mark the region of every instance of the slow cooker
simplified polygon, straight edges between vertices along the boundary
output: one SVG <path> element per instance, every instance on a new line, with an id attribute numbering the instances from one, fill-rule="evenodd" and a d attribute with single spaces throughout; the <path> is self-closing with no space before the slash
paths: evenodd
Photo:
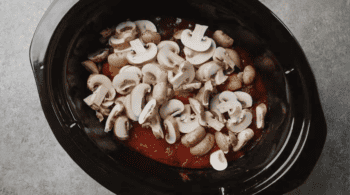
<path id="1" fill-rule="evenodd" d="M 59 142 L 73 160 L 88 174 L 106 188 L 117 194 L 234 194 L 285 193 L 301 185 L 311 172 L 322 150 L 326 134 L 326 124 L 318 96 L 316 83 L 307 60 L 299 44 L 287 28 L 271 11 L 258 1 L 230 0 L 211 1 L 193 0 L 182 0 L 171 2 L 152 0 L 147 1 L 91 0 L 70 1 L 56 0 L 50 6 L 41 20 L 33 37 L 30 49 L 31 66 L 35 77 L 42 107 L 52 131 Z M 266 128 L 263 134 L 242 158 L 229 163 L 228 168 L 222 172 L 209 169 L 194 169 L 173 167 L 148 158 L 128 148 L 103 131 L 103 126 L 96 118 L 93 111 L 82 101 L 89 93 L 86 84 L 88 74 L 80 64 L 88 54 L 100 47 L 99 34 L 104 28 L 112 26 L 126 20 L 149 19 L 157 17 L 184 18 L 217 29 L 222 29 L 235 40 L 234 44 L 247 50 L 256 68 L 261 74 L 267 90 L 269 103 Z M 182 179 L 183 173 L 187 176 L 186 180 Z"/>

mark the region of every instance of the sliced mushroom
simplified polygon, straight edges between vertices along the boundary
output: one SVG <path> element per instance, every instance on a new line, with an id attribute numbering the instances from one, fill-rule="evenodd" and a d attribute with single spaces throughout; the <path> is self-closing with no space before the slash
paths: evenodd
<path id="1" fill-rule="evenodd" d="M 206 108 L 208 108 L 209 104 L 209 98 L 214 89 L 213 85 L 212 85 L 211 81 L 206 81 L 204 85 L 199 91 L 195 97 L 195 99 L 196 99 Z"/>
<path id="2" fill-rule="evenodd" d="M 179 126 L 179 129 L 181 133 L 189 133 L 193 131 L 200 126 L 201 126 L 199 123 L 199 116 L 192 114 L 191 113 L 191 107 L 188 103 L 184 106 L 184 110 L 179 117 L 176 117 L 176 120 Z"/>
<path id="3" fill-rule="evenodd" d="M 242 70 L 242 67 L 241 60 L 238 53 L 236 53 L 238 52 L 230 48 L 225 48 L 226 52 L 231 59 L 233 60 L 235 65 L 241 70 Z"/>
<path id="4" fill-rule="evenodd" d="M 228 91 L 224 91 L 222 92 L 221 92 L 218 98 L 219 98 L 220 103 L 222 102 L 226 102 L 230 101 L 232 102 L 237 101 L 237 98 L 234 92 Z"/>
<path id="5" fill-rule="evenodd" d="M 91 73 L 94 74 L 99 74 L 99 71 L 97 66 L 94 62 L 90 60 L 85 60 L 87 61 L 84 61 L 81 63 L 86 69 L 87 70 Z"/>
<path id="6" fill-rule="evenodd" d="M 192 64 L 187 61 L 185 61 L 179 65 L 178 73 L 174 76 L 173 73 L 173 71 L 168 71 L 168 77 L 169 83 L 171 83 L 172 84 L 174 89 L 178 88 L 182 85 L 190 83 L 194 80 L 195 76 L 195 70 Z"/>
<path id="7" fill-rule="evenodd" d="M 242 88 L 242 83 L 241 79 L 239 79 L 237 74 L 234 74 L 230 75 L 228 79 L 228 83 L 226 87 L 226 89 L 231 91 L 235 91 L 241 88 Z"/>
<path id="8" fill-rule="evenodd" d="M 126 57 L 128 52 L 116 52 L 118 53 L 113 53 L 108 56 L 108 64 L 114 68 L 117 68 L 119 70 L 128 63 L 128 61 Z M 117 72 L 115 73 L 113 74 L 115 75 L 119 73 Z"/>
<path id="9" fill-rule="evenodd" d="M 233 44 L 234 40 L 221 30 L 216 30 L 213 35 L 213 38 L 218 44 L 219 45 L 226 48 L 231 47 Z"/>
<path id="10" fill-rule="evenodd" d="M 139 119 L 139 123 L 142 124 L 143 127 L 148 127 L 152 128 L 152 131 L 154 135 L 157 139 L 163 139 L 164 137 L 163 128 L 162 130 L 161 124 L 161 120 L 158 112 L 158 108 L 157 103 L 155 99 L 153 99 L 147 103 L 141 113 Z"/>
<path id="11" fill-rule="evenodd" d="M 213 134 L 209 133 L 207 133 L 204 139 L 201 141 L 196 145 L 190 148 L 190 152 L 192 155 L 201 156 L 205 155 L 206 154 L 214 147 L 215 142 L 215 138 Z"/>
<path id="12" fill-rule="evenodd" d="M 221 69 L 216 73 L 215 78 L 215 83 L 216 85 L 220 85 L 224 83 L 228 78 L 228 76 L 224 75 L 223 69 Z"/>
<path id="13" fill-rule="evenodd" d="M 267 107 L 264 103 L 260 103 L 256 108 L 256 125 L 258 129 L 264 128 L 265 126 L 265 116 L 267 112 Z"/>
<path id="14" fill-rule="evenodd" d="M 217 144 L 222 151 L 226 154 L 228 153 L 231 145 L 230 143 L 230 139 L 229 136 L 224 134 L 220 132 L 216 132 L 215 135 L 215 139 Z"/>
<path id="15" fill-rule="evenodd" d="M 156 85 L 157 83 L 166 82 L 167 82 L 167 72 L 162 70 L 157 63 L 149 63 L 145 65 L 144 65 L 142 69 L 143 81 L 143 83 L 146 83 L 152 85 Z"/>
<path id="16" fill-rule="evenodd" d="M 116 120 L 116 121 L 114 125 L 114 135 L 120 140 L 127 140 L 129 137 L 129 130 L 131 129 L 131 125 L 128 118 L 125 116 L 119 116 Z"/>
<path id="17" fill-rule="evenodd" d="M 234 148 L 233 146 L 233 151 L 236 152 L 243 148 L 244 145 L 251 139 L 252 139 L 254 135 L 254 131 L 252 129 L 248 128 L 244 130 L 239 133 L 237 137 L 237 144 Z"/>
<path id="18" fill-rule="evenodd" d="M 108 108 L 114 104 L 116 102 L 113 100 L 107 100 L 109 101 L 105 100 L 104 100 L 101 105 L 101 107 Z"/>
<path id="19" fill-rule="evenodd" d="M 200 125 L 205 126 L 207 126 L 207 122 L 206 121 L 204 108 L 202 104 L 197 100 L 193 98 L 188 98 L 190 105 L 193 111 L 195 112 L 198 117 L 199 121 L 198 121 Z"/>
<path id="20" fill-rule="evenodd" d="M 94 91 L 96 87 L 102 85 L 106 88 L 108 89 L 108 95 L 104 98 L 107 100 L 112 100 L 115 98 L 116 94 L 116 92 L 112 85 L 112 83 L 110 79 L 106 76 L 102 74 L 91 74 L 88 79 L 87 83 L 87 87 L 92 91 Z"/>
<path id="21" fill-rule="evenodd" d="M 226 124 L 227 129 L 235 133 L 238 133 L 242 131 L 248 127 L 252 122 L 253 115 L 252 114 L 250 110 L 244 109 L 243 111 L 242 109 L 241 118 L 237 121 L 239 122 L 232 120 L 228 120 Z"/>
<path id="22" fill-rule="evenodd" d="M 198 143 L 203 140 L 206 134 L 206 133 L 205 129 L 201 126 L 199 126 L 191 132 L 188 133 L 183 136 L 182 135 L 181 142 L 185 147 L 192 147 L 196 145 Z"/>
<path id="23" fill-rule="evenodd" d="M 212 40 L 211 44 L 208 50 L 201 52 L 196 51 L 189 48 L 185 46 L 183 50 L 184 53 L 186 57 L 186 60 L 190 62 L 192 64 L 197 67 L 202 65 L 202 64 L 206 62 L 211 58 L 212 58 L 215 52 L 216 46 L 215 42 Z"/>
<path id="24" fill-rule="evenodd" d="M 110 37 L 108 42 L 111 47 L 117 50 L 125 50 L 131 47 L 130 42 L 136 38 L 137 33 L 135 33 L 131 31 L 126 31 L 119 34 L 114 35 Z"/>
<path id="25" fill-rule="evenodd" d="M 100 112 L 103 116 L 108 117 L 111 111 L 111 109 L 102 107 L 99 107 L 98 112 Z"/>
<path id="26" fill-rule="evenodd" d="M 108 116 L 108 117 L 106 121 L 106 125 L 104 130 L 105 132 L 109 132 L 112 129 L 116 119 L 119 114 L 124 110 L 124 106 L 122 102 L 117 101 L 114 103 L 116 103 L 115 105 Z"/>
<path id="27" fill-rule="evenodd" d="M 248 85 L 252 83 L 255 77 L 256 73 L 254 68 L 252 67 L 254 66 L 249 65 L 245 67 L 243 73 L 243 80 L 244 84 Z"/>
<path id="28" fill-rule="evenodd" d="M 123 74 L 119 74 L 114 77 L 113 80 L 113 86 L 118 93 L 124 95 L 131 93 L 132 89 L 137 85 L 140 83 L 140 79 L 136 72 L 124 72 Z"/>
<path id="29" fill-rule="evenodd" d="M 102 61 L 106 60 L 109 53 L 109 49 L 101 49 L 97 51 L 89 55 L 88 54 L 88 59 L 96 63 L 102 62 Z"/>
<path id="30" fill-rule="evenodd" d="M 226 121 L 223 114 L 219 111 L 218 106 L 220 104 L 219 95 L 221 94 L 216 94 L 211 100 L 209 106 L 209 108 L 212 114 L 216 117 L 219 122 L 226 123 Z"/>
<path id="31" fill-rule="evenodd" d="M 174 144 L 178 139 L 179 141 L 180 135 L 179 128 L 177 123 L 174 117 L 170 115 L 168 116 L 167 116 L 163 123 L 164 124 L 164 128 L 166 132 L 165 139 L 168 144 Z"/>
<path id="32" fill-rule="evenodd" d="M 161 41 L 158 46 L 157 45 L 158 49 L 157 59 L 162 68 L 167 70 L 171 70 L 185 61 L 185 59 L 184 59 L 178 55 L 180 51 L 180 49 L 177 43 L 173 41 Z"/>
<path id="33" fill-rule="evenodd" d="M 165 103 L 161 106 L 159 110 L 160 116 L 163 120 L 169 115 L 176 116 L 180 114 L 184 111 L 184 104 L 179 100 L 176 99 L 172 99 Z"/>
<path id="34" fill-rule="evenodd" d="M 161 40 L 161 35 L 159 33 L 148 30 L 144 31 L 146 32 L 142 32 L 140 37 L 141 41 L 145 44 L 150 43 L 159 44 Z"/>
<path id="35" fill-rule="evenodd" d="M 192 83 L 185 84 L 181 86 L 180 87 L 175 89 L 175 90 L 179 91 L 183 90 L 192 91 L 196 89 L 199 89 L 201 87 L 202 83 L 196 80 L 193 80 Z"/>
<path id="36" fill-rule="evenodd" d="M 154 99 L 151 100 L 146 104 L 141 113 L 138 120 L 139 124 L 142 124 L 149 120 L 151 118 L 152 118 L 158 107 L 157 106 L 157 101 Z"/>
<path id="37" fill-rule="evenodd" d="M 224 153 L 222 150 L 218 150 L 214 152 L 210 155 L 210 163 L 213 168 L 218 171 L 222 171 L 226 169 L 228 165 L 228 163 Z"/>
<path id="38" fill-rule="evenodd" d="M 158 49 L 157 51 L 157 46 L 153 43 L 148 43 L 144 46 L 139 38 L 129 42 L 134 52 L 131 52 L 127 53 L 127 59 L 130 64 L 139 65 L 154 61 L 157 55 Z"/>
<path id="39" fill-rule="evenodd" d="M 137 26 L 136 25 L 134 22 L 130 21 L 124 21 L 126 22 L 119 23 L 116 27 L 116 34 L 120 34 L 124 32 L 135 31 L 136 31 Z"/>
<path id="40" fill-rule="evenodd" d="M 102 122 L 104 119 L 104 117 L 102 113 L 98 111 L 96 111 L 96 116 L 99 120 L 99 122 Z"/>
<path id="41" fill-rule="evenodd" d="M 132 72 L 137 74 L 141 81 L 142 77 L 142 73 L 141 69 L 135 66 L 127 65 L 126 65 L 124 66 L 120 69 L 119 73 L 124 74 L 122 73 Z"/>
<path id="42" fill-rule="evenodd" d="M 204 36 L 206 29 L 207 31 L 208 26 L 196 24 L 194 30 L 192 31 L 189 29 L 185 29 L 181 34 L 181 42 L 187 47 L 195 51 L 203 52 L 208 50 L 211 44 L 212 40 L 211 38 Z"/>
<path id="43" fill-rule="evenodd" d="M 168 86 L 166 82 L 159 82 L 161 83 L 157 83 L 153 88 L 152 94 L 152 98 L 154 98 L 157 102 L 160 106 L 161 105 L 168 99 L 167 96 Z"/>
<path id="44" fill-rule="evenodd" d="M 221 130 L 225 125 L 225 124 L 216 119 L 213 114 L 209 111 L 205 111 L 205 119 L 207 123 L 208 126 L 216 130 L 217 131 L 221 131 Z"/>
<path id="45" fill-rule="evenodd" d="M 253 102 L 252 98 L 248 93 L 240 91 L 235 91 L 234 93 L 236 96 L 238 101 L 242 104 L 242 108 L 248 108 L 252 106 Z"/>
<path id="46" fill-rule="evenodd" d="M 145 83 L 140 83 L 132 90 L 130 99 L 131 103 L 131 107 L 133 112 L 137 119 L 137 121 L 145 104 L 145 98 L 146 94 L 151 92 L 151 86 Z"/>
<path id="47" fill-rule="evenodd" d="M 131 94 L 127 94 L 129 95 L 125 96 L 124 102 L 123 102 L 125 107 L 125 111 L 127 112 L 125 112 L 128 118 L 134 121 L 138 121 L 138 117 L 133 113 L 131 101 Z"/>
<path id="48" fill-rule="evenodd" d="M 134 21 L 134 22 L 140 31 L 142 33 L 146 31 L 147 30 L 154 32 L 157 32 L 157 28 L 156 27 L 151 21 L 147 20 L 136 20 L 138 21 Z"/>
<path id="49" fill-rule="evenodd" d="M 231 70 L 228 72 L 232 73 L 234 70 L 235 64 L 232 58 L 230 57 L 228 52 L 222 47 L 217 47 L 213 56 L 213 60 L 216 61 L 217 61 L 224 65 L 224 69 L 227 70 Z"/>
<path id="50" fill-rule="evenodd" d="M 217 72 L 221 69 L 221 66 L 217 63 L 219 62 L 212 61 L 210 61 L 200 66 L 199 68 L 196 72 L 196 79 L 203 82 L 208 81 L 213 77 L 214 77 Z"/>
<path id="51" fill-rule="evenodd" d="M 237 101 L 229 101 L 227 102 L 221 102 L 218 106 L 218 108 L 221 113 L 225 113 L 227 112 L 230 118 L 229 120 L 233 121 L 234 122 L 239 121 L 240 117 L 241 117 L 242 109 L 242 104 Z"/>

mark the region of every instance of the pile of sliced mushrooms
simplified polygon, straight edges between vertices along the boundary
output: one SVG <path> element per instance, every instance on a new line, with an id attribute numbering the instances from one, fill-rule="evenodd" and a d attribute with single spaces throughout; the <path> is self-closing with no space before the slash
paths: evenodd
<path id="1" fill-rule="evenodd" d="M 101 42 L 108 40 L 108 48 L 101 50 L 89 56 L 82 64 L 91 74 L 88 79 L 87 86 L 93 93 L 84 99 L 85 103 L 96 111 L 96 115 L 101 123 L 106 117 L 105 132 L 113 131 L 115 136 L 121 140 L 128 140 L 131 127 L 131 121 L 136 121 L 145 128 L 151 128 L 154 135 L 157 139 L 164 139 L 169 144 L 173 144 L 180 140 L 182 144 L 190 149 L 191 154 L 201 156 L 208 154 L 216 142 L 220 149 L 210 154 L 210 163 L 215 170 L 222 171 L 228 166 L 225 156 L 231 149 L 235 152 L 240 150 L 254 135 L 253 130 L 249 128 L 253 118 L 252 108 L 253 102 L 252 98 L 248 93 L 236 90 L 244 85 L 251 85 L 256 74 L 253 66 L 249 65 L 242 70 L 240 59 L 236 51 L 232 49 L 233 39 L 220 30 L 215 31 L 212 37 L 204 36 L 208 26 L 196 24 L 193 31 L 189 29 L 183 29 L 176 32 L 170 40 L 161 40 L 161 36 L 152 22 L 147 20 L 121 22 L 115 29 L 107 29 L 102 32 Z M 255 108 L 256 128 L 264 128 L 264 120 L 267 110 L 266 104 L 262 103 Z M 106 60 L 115 71 L 112 80 L 100 71 L 98 64 Z M 240 71 L 234 79 L 229 79 L 234 83 L 228 86 L 229 90 L 218 92 L 216 86 L 223 84 L 235 70 L 236 66 Z M 189 99 L 189 104 L 185 104 L 174 97 L 176 93 L 183 92 L 198 93 Z M 182 41 L 185 58 L 179 55 L 180 49 L 179 44 L 175 41 Z M 215 135 L 206 131 L 209 127 L 216 130 Z M 221 132 L 225 125 L 228 130 L 228 135 Z"/>

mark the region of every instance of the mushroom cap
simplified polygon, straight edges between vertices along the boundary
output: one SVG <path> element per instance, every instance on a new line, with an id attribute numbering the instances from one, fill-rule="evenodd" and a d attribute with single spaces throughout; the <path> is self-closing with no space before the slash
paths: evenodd
<path id="1" fill-rule="evenodd" d="M 117 116 L 124 110 L 124 106 L 122 102 L 116 101 L 116 104 L 115 105 L 109 114 L 107 119 L 106 121 L 106 125 L 104 130 L 105 132 L 109 132 L 113 127 L 113 125 Z"/>
<path id="2" fill-rule="evenodd" d="M 157 83 L 153 88 L 152 93 L 152 98 L 156 100 L 159 105 L 161 105 L 167 100 L 168 84 L 165 82 L 159 82 L 161 83 Z"/>
<path id="3" fill-rule="evenodd" d="M 231 47 L 233 44 L 234 40 L 221 30 L 216 30 L 213 34 L 213 38 L 218 44 L 219 45 L 226 48 Z"/>
<path id="4" fill-rule="evenodd" d="M 102 85 L 108 89 L 108 96 L 105 97 L 106 100 L 112 100 L 115 98 L 116 94 L 116 92 L 114 88 L 113 87 L 111 80 L 106 76 L 102 74 L 91 74 L 88 79 L 87 82 L 87 87 L 92 91 L 94 91 L 95 88 L 101 85 Z"/>
<path id="5" fill-rule="evenodd" d="M 180 49 L 179 45 L 175 42 L 174 41 L 164 40 L 165 41 L 161 41 L 157 46 L 159 51 L 164 48 L 166 48 L 170 50 L 170 51 L 174 53 L 179 54 L 180 50 Z"/>
<path id="6" fill-rule="evenodd" d="M 131 128 L 131 124 L 130 126 L 129 119 L 125 116 L 119 116 L 116 120 L 116 121 L 114 125 L 114 135 L 120 140 L 127 140 L 129 137 L 129 131 Z"/>
<path id="7" fill-rule="evenodd" d="M 170 144 L 174 144 L 178 139 L 179 141 L 180 135 L 179 128 L 177 123 L 174 117 L 170 115 L 165 119 L 164 118 L 164 123 L 163 121 L 165 131 L 167 132 L 165 136 L 165 138 L 166 142 Z"/>
<path id="8" fill-rule="evenodd" d="M 201 126 L 199 126 L 196 128 L 191 132 L 185 134 L 181 139 L 181 143 L 186 147 L 190 147 L 194 146 L 198 143 L 203 140 L 206 134 L 206 133 L 205 129 Z"/>
<path id="9" fill-rule="evenodd" d="M 248 109 L 243 109 L 241 115 L 242 116 L 239 123 L 235 123 L 230 120 L 227 121 L 226 125 L 227 129 L 235 133 L 238 133 L 242 131 L 248 127 L 252 122 L 253 115 L 252 114 Z"/>
<path id="10" fill-rule="evenodd" d="M 180 132 L 183 133 L 189 133 L 193 131 L 200 126 L 201 126 L 199 123 L 199 117 L 200 116 L 191 114 L 191 107 L 188 103 L 184 106 L 184 110 L 179 117 L 176 117 L 176 119 L 178 123 Z"/>
<path id="11" fill-rule="evenodd" d="M 131 99 L 131 94 L 127 94 L 129 95 L 125 96 L 124 102 L 122 103 L 124 103 L 126 116 L 130 119 L 134 121 L 138 121 L 138 117 L 136 116 L 135 115 L 132 110 Z"/>
<path id="12" fill-rule="evenodd" d="M 127 56 L 127 52 L 120 52 L 116 53 L 113 53 L 108 56 L 107 61 L 108 59 L 108 64 L 111 66 L 117 67 L 119 69 L 124 66 L 128 63 L 126 56 Z"/>
<path id="13" fill-rule="evenodd" d="M 199 91 L 195 97 L 205 108 L 208 108 L 209 104 L 209 97 L 211 93 L 212 93 L 214 89 L 212 84 L 211 81 L 206 81 L 204 85 Z"/>
<path id="14" fill-rule="evenodd" d="M 127 53 L 127 59 L 130 64 L 139 65 L 141 65 L 145 63 L 153 61 L 156 58 L 158 50 L 156 44 L 152 43 L 148 43 L 143 46 L 139 38 L 135 40 L 129 42 L 132 46 L 134 52 L 131 52 Z"/>
<path id="15" fill-rule="evenodd" d="M 167 72 L 162 70 L 159 65 L 160 64 L 154 63 L 148 63 L 142 67 L 143 83 L 146 83 L 152 85 L 156 85 L 157 83 L 166 82 L 167 82 Z"/>
<path id="16" fill-rule="evenodd" d="M 226 52 L 230 58 L 234 61 L 234 63 L 238 68 L 242 70 L 241 60 L 238 53 L 236 53 L 238 52 L 234 50 L 229 48 L 225 48 Z"/>
<path id="17" fill-rule="evenodd" d="M 220 85 L 224 83 L 228 78 L 228 77 L 226 74 L 225 76 L 222 68 L 219 70 L 218 71 L 215 76 L 215 83 L 216 85 Z"/>
<path id="18" fill-rule="evenodd" d="M 209 108 L 213 115 L 221 122 L 225 122 L 225 120 L 223 114 L 219 111 L 218 106 L 220 104 L 219 95 L 221 94 L 217 94 L 212 98 L 211 98 L 209 106 Z"/>
<path id="19" fill-rule="evenodd" d="M 138 121 L 140 125 L 141 124 L 145 123 L 145 122 L 150 120 L 154 115 L 156 111 L 157 107 L 157 103 L 155 99 L 153 99 L 149 101 L 145 106 L 140 114 Z"/>
<path id="20" fill-rule="evenodd" d="M 258 129 L 264 128 L 265 123 L 265 119 L 264 119 L 267 112 L 267 108 L 266 104 L 262 103 L 260 103 L 256 108 L 256 125 Z"/>
<path id="21" fill-rule="evenodd" d="M 210 163 L 214 169 L 218 171 L 222 171 L 226 169 L 228 165 L 228 163 L 224 153 L 222 150 L 218 150 L 214 152 L 210 155 Z"/>
<path id="22" fill-rule="evenodd" d="M 159 33 L 148 30 L 145 30 L 147 31 L 141 33 L 140 38 L 144 44 L 151 43 L 155 43 L 156 45 L 160 43 L 161 39 L 161 35 Z"/>
<path id="23" fill-rule="evenodd" d="M 237 144 L 234 148 L 233 146 L 233 151 L 236 152 L 243 148 L 243 147 L 249 140 L 253 138 L 254 134 L 254 131 L 252 129 L 248 128 L 244 130 L 239 133 L 238 132 L 237 141 L 238 139 Z"/>
<path id="24" fill-rule="evenodd" d="M 196 72 L 196 79 L 203 82 L 205 81 L 209 81 L 221 68 L 221 67 L 217 62 L 213 61 L 210 61 L 200 66 L 198 70 Z"/>
<path id="25" fill-rule="evenodd" d="M 252 98 L 248 93 L 241 91 L 235 91 L 234 93 L 236 96 L 238 101 L 242 104 L 242 108 L 247 108 L 251 107 L 253 103 L 253 99 Z"/>
<path id="26" fill-rule="evenodd" d="M 102 62 L 102 61 L 106 59 L 109 53 L 109 49 L 107 48 L 103 48 L 105 49 L 101 49 L 89 55 L 88 54 L 88 59 L 96 63 Z"/>
<path id="27" fill-rule="evenodd" d="M 252 67 L 254 66 L 249 65 L 245 67 L 243 73 L 243 80 L 244 84 L 248 85 L 252 83 L 254 80 L 256 73 L 254 68 Z"/>
<path id="28" fill-rule="evenodd" d="M 132 110 L 135 116 L 138 118 L 140 115 L 145 103 L 146 94 L 151 92 L 151 86 L 148 84 L 145 83 L 141 83 L 134 87 L 134 88 L 131 93 L 131 102 Z"/>
<path id="29" fill-rule="evenodd" d="M 209 133 L 207 133 L 204 139 L 201 141 L 196 145 L 190 148 L 190 153 L 193 155 L 202 156 L 208 153 L 214 146 L 215 142 L 215 138 L 213 134 Z"/>
<path id="30" fill-rule="evenodd" d="M 99 74 L 99 71 L 97 66 L 94 62 L 90 60 L 85 60 L 87 61 L 84 61 L 81 63 L 86 69 L 87 70 L 91 73 L 94 74 Z"/>
<path id="31" fill-rule="evenodd" d="M 141 33 L 146 32 L 144 31 L 149 30 L 153 32 L 157 32 L 157 28 L 156 27 L 151 21 L 147 20 L 136 20 L 138 21 L 134 21 L 134 22 L 139 29 Z"/>
<path id="32" fill-rule="evenodd" d="M 116 27 L 116 34 L 119 34 L 126 31 L 135 31 L 136 29 L 136 24 L 134 22 L 130 21 L 124 21 L 126 22 L 119 23 Z"/>
<path id="33" fill-rule="evenodd" d="M 185 46 L 183 50 L 185 54 L 186 58 L 187 62 L 188 61 L 195 66 L 199 66 L 204 63 L 208 61 L 213 56 L 215 52 L 216 46 L 215 42 L 212 40 L 211 44 L 208 50 L 201 52 L 195 51 Z"/>
<path id="34" fill-rule="evenodd" d="M 237 98 L 234 92 L 230 91 L 224 91 L 222 92 L 221 92 L 218 98 L 219 98 L 220 103 L 223 102 L 224 102 L 233 101 L 231 102 L 237 101 Z"/>
<path id="35" fill-rule="evenodd" d="M 207 126 L 207 122 L 206 121 L 204 108 L 202 104 L 197 100 L 193 98 L 188 98 L 190 105 L 192 109 L 196 114 L 198 117 L 199 115 L 199 121 L 198 121 L 200 125 L 205 126 Z"/>
<path id="36" fill-rule="evenodd" d="M 160 117 L 164 120 L 168 115 L 176 116 L 177 115 L 181 114 L 184 110 L 184 105 L 180 100 L 174 99 L 172 99 L 162 105 L 159 110 Z"/>
<path id="37" fill-rule="evenodd" d="M 138 78 L 142 79 L 142 73 L 141 69 L 135 66 L 127 65 L 126 65 L 122 67 L 119 72 L 119 73 L 123 74 L 121 73 L 131 72 L 135 73 L 140 77 Z"/>
<path id="38" fill-rule="evenodd" d="M 113 80 L 113 86 L 118 93 L 124 95 L 131 93 L 132 89 L 137 85 L 140 83 L 140 79 L 136 72 L 124 72 L 123 74 L 119 74 L 114 77 Z"/>
<path id="39" fill-rule="evenodd" d="M 217 144 L 222 151 L 226 154 L 229 152 L 230 144 L 229 136 L 226 135 L 220 132 L 216 132 L 215 135 L 215 139 Z"/>
<path id="40" fill-rule="evenodd" d="M 196 28 L 192 31 L 189 29 L 185 29 L 181 34 L 181 42 L 187 47 L 195 51 L 203 52 L 204 51 L 208 50 L 213 40 L 211 38 L 204 36 L 203 36 L 208 26 L 196 24 L 195 27 Z"/>

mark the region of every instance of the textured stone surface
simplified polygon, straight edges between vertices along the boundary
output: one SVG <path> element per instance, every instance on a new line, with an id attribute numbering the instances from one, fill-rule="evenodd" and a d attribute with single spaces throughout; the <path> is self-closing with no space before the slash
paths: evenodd
<path id="1" fill-rule="evenodd" d="M 33 75 L 31 69 L 28 54 L 31 39 L 36 27 L 52 0 L 33 0 L 29 1 L 17 0 L 1 0 L 0 5 L 0 20 L 1 24 L 0 37 L 0 61 L 1 65 L 0 76 L 0 133 L 0 194 L 35 194 L 39 195 L 50 194 L 113 194 L 92 179 L 74 163 L 58 143 L 51 131 L 42 111 Z M 305 194 L 348 194 L 350 190 L 350 177 L 349 173 L 350 155 L 349 133 L 350 125 L 349 115 L 350 111 L 349 97 L 350 93 L 350 32 L 350 0 L 262 0 L 289 28 L 301 45 L 306 54 L 316 78 L 322 104 L 327 122 L 328 132 L 326 143 L 322 154 L 314 170 L 304 185 L 289 193 L 294 195 Z"/>

